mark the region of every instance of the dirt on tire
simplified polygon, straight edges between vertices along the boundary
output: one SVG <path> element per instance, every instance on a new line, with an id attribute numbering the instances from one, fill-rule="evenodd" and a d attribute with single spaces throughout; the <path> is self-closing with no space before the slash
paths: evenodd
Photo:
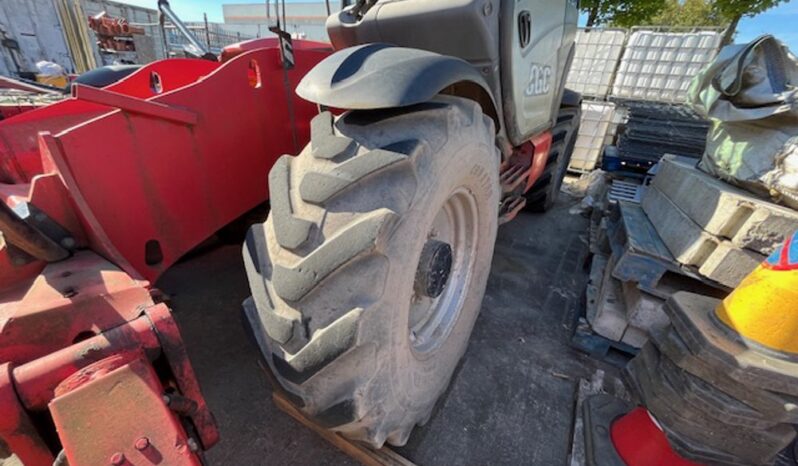
<path id="1" fill-rule="evenodd" d="M 311 142 L 298 157 L 282 156 L 268 176 L 272 210 L 267 221 L 251 228 L 243 252 L 252 295 L 244 304 L 245 315 L 270 368 L 303 411 L 328 428 L 375 446 L 405 444 L 414 426 L 428 421 L 437 398 L 443 393 L 466 346 L 481 305 L 491 263 L 497 227 L 500 154 L 496 148 L 494 123 L 470 100 L 440 95 L 431 102 L 407 108 L 382 111 L 351 111 L 335 119 L 328 111 L 316 116 L 311 125 Z M 420 346 L 409 321 L 418 309 L 437 309 L 433 298 L 417 296 L 414 286 L 421 253 L 438 227 L 446 232 L 447 218 L 470 218 L 447 239 L 452 245 L 452 269 L 446 287 L 458 287 L 435 299 L 447 299 L 447 326 L 432 327 L 429 346 Z"/>

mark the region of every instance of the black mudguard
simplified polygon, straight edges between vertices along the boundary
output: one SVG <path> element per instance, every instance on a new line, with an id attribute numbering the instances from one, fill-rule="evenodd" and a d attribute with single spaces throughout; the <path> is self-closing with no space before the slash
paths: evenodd
<path id="1" fill-rule="evenodd" d="M 360 110 L 402 107 L 423 103 L 442 93 L 471 98 L 482 105 L 484 113 L 492 117 L 498 131 L 500 127 L 496 105 L 487 82 L 474 67 L 462 59 L 417 49 L 374 43 L 344 49 L 335 53 L 319 63 L 302 79 L 297 88 L 298 95 L 309 101 L 332 108 Z"/>

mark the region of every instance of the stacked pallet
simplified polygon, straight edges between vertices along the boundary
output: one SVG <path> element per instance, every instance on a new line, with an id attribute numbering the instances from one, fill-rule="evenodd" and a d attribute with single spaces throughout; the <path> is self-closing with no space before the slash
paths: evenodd
<path id="1" fill-rule="evenodd" d="M 798 212 L 766 201 L 731 186 L 696 169 L 694 160 L 666 155 L 660 163 L 657 175 L 642 197 L 642 206 L 632 202 L 620 202 L 607 208 L 607 215 L 594 215 L 591 231 L 591 249 L 594 255 L 587 295 L 586 317 L 593 331 L 604 338 L 634 348 L 641 348 L 651 333 L 665 328 L 669 323 L 662 306 L 671 295 L 679 291 L 687 291 L 722 298 L 798 228 Z"/>
<path id="2" fill-rule="evenodd" d="M 632 349 L 642 347 L 652 332 L 666 327 L 669 323 L 661 306 L 671 294 L 685 289 L 713 296 L 721 296 L 727 292 L 725 288 L 709 281 L 687 268 L 680 266 L 661 239 L 639 204 L 621 201 L 611 206 L 594 236 L 596 241 L 587 292 L 586 318 L 594 333 L 608 340 L 619 344 L 618 349 L 628 352 Z"/>

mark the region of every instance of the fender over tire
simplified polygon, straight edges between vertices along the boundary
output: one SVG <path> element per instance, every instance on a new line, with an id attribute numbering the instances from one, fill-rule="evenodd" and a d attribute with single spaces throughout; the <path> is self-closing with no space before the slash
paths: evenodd
<path id="1" fill-rule="evenodd" d="M 332 108 L 359 110 L 388 109 L 416 105 L 431 101 L 438 94 L 458 95 L 479 102 L 484 113 L 492 118 L 497 130 L 502 126 L 493 94 L 486 80 L 471 64 L 459 58 L 429 51 L 380 43 L 372 43 L 346 48 L 336 52 L 319 63 L 301 80 L 296 90 L 297 94 L 308 101 Z"/>

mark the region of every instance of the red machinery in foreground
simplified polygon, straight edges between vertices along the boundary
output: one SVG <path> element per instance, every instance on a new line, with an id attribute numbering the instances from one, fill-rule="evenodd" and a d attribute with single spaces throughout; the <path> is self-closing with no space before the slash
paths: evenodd
<path id="1" fill-rule="evenodd" d="M 268 198 L 266 172 L 282 153 L 296 153 L 309 140 L 309 122 L 318 109 L 289 92 L 309 69 L 330 53 L 325 44 L 294 41 L 295 68 L 285 71 L 276 39 L 240 43 L 225 50 L 221 63 L 196 59 L 169 59 L 150 64 L 119 82 L 102 89 L 76 85 L 70 99 L 0 121 L 0 228 L 4 236 L 0 251 L 0 439 L 28 466 L 50 465 L 59 460 L 75 465 L 140 464 L 195 465 L 218 438 L 215 422 L 204 401 L 171 313 L 150 285 L 179 258 L 222 227 Z"/>

